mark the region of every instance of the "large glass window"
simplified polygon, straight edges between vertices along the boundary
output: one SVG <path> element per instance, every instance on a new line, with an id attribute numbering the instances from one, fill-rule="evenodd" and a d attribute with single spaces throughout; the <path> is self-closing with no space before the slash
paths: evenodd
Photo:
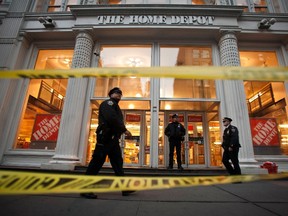
<path id="1" fill-rule="evenodd" d="M 160 78 L 160 98 L 165 98 L 216 98 L 215 84 L 213 80 L 201 80 L 187 79 L 165 78 Z M 213 65 L 211 51 L 213 50 L 209 47 L 203 47 L 181 46 L 160 46 L 160 66 L 186 66 L 190 65 L 195 66 L 209 66 Z M 177 73 L 177 70 L 174 72 Z"/>
<path id="2" fill-rule="evenodd" d="M 95 132 L 98 125 L 98 119 L 99 107 L 102 101 L 108 97 L 108 91 L 114 87 L 120 87 L 123 93 L 123 97 L 119 104 L 124 113 L 126 126 L 132 132 L 133 136 L 133 140 L 125 140 L 122 138 L 121 144 L 124 154 L 124 160 L 125 164 L 139 164 L 146 165 L 149 163 L 150 155 L 150 139 L 145 137 L 140 133 L 146 133 L 148 138 L 150 135 L 150 114 L 146 114 L 146 119 L 141 111 L 133 114 L 133 110 L 150 111 L 150 78 L 144 77 L 113 77 L 111 78 L 96 78 L 94 92 L 92 102 L 92 111 L 87 158 L 87 164 L 90 159 L 95 148 L 96 137 Z M 142 67 L 151 67 L 151 45 L 103 45 L 101 49 L 98 67 L 123 67 L 127 68 Z M 146 121 L 146 129 L 139 129 L 144 127 L 143 121 Z M 109 162 L 108 158 L 105 162 Z M 135 128 L 140 127 L 136 130 Z"/>
<path id="3" fill-rule="evenodd" d="M 235 0 L 235 4 L 241 6 L 247 6 L 247 9 L 244 11 L 255 12 L 268 12 L 268 9 L 266 0 Z"/>
<path id="4" fill-rule="evenodd" d="M 213 5 L 217 3 L 217 0 L 192 0 L 192 4 L 195 5 Z"/>
<path id="5" fill-rule="evenodd" d="M 17 142 L 13 148 L 20 149 L 44 149 L 55 150 L 58 135 L 58 131 L 60 124 L 61 115 L 65 99 L 67 83 L 67 79 L 31 79 L 29 85 L 26 101 L 27 104 L 20 123 Z M 73 50 L 40 50 L 38 54 L 37 60 L 34 68 L 40 70 L 45 69 L 70 69 L 73 54 Z"/>
<path id="6" fill-rule="evenodd" d="M 254 152 L 257 155 L 271 155 L 288 154 L 288 128 L 287 109 L 285 88 L 283 82 L 255 81 L 244 81 L 244 85 L 246 94 L 247 106 L 250 118 L 251 131 L 253 140 Z M 241 51 L 240 54 L 241 66 L 247 67 L 251 66 L 266 67 L 278 66 L 278 64 L 276 52 L 272 51 Z"/>
<path id="7" fill-rule="evenodd" d="M 70 6 L 80 4 L 78 0 L 64 0 L 66 1 L 60 0 L 38 0 L 34 1 L 33 9 L 31 9 L 35 12 L 53 12 L 66 11 L 70 11 Z"/>
<path id="8" fill-rule="evenodd" d="M 99 0 L 98 3 L 99 4 L 121 4 L 122 0 Z"/>
<path id="9" fill-rule="evenodd" d="M 151 46 L 146 45 L 124 46 L 112 46 L 106 45 L 102 46 L 98 66 L 101 67 L 151 67 Z M 112 88 L 116 86 L 121 88 L 123 92 L 123 97 L 129 97 L 141 99 L 146 98 L 150 98 L 150 78 L 144 77 L 139 78 L 130 76 L 132 77 L 127 77 L 119 78 L 121 77 L 107 78 L 97 78 L 94 93 L 94 97 L 107 97 L 108 91 Z"/>

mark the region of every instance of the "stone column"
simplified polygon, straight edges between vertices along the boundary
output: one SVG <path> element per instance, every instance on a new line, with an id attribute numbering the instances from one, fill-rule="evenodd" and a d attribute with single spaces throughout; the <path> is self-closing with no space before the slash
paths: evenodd
<path id="1" fill-rule="evenodd" d="M 53 169 L 66 169 L 70 170 L 74 169 L 75 165 L 80 163 L 79 156 L 79 145 L 83 144 L 84 140 L 81 136 L 81 132 L 86 128 L 85 126 L 88 120 L 87 101 L 89 102 L 87 93 L 88 87 L 89 78 L 69 78 L 68 83 L 65 100 L 64 106 L 61 117 L 61 121 L 55 153 L 52 161 L 50 161 L 49 167 Z M 76 40 L 76 42 L 72 64 L 72 68 L 79 68 L 90 67 L 91 58 L 93 51 L 93 40 L 91 35 L 87 32 L 83 31 L 78 33 Z"/>
<path id="2" fill-rule="evenodd" d="M 233 118 L 232 124 L 238 127 L 239 131 L 239 135 L 240 141 L 242 147 L 239 152 L 239 159 L 241 164 L 245 166 L 251 165 L 251 163 L 255 163 L 254 152 L 253 150 L 252 139 L 250 128 L 249 116 L 246 103 L 246 98 L 243 81 L 241 80 L 223 80 L 222 82 L 223 86 L 222 93 L 220 93 L 221 101 L 220 107 L 221 115 L 220 113 L 221 118 L 227 116 Z M 236 34 L 232 31 L 223 31 L 221 37 L 219 41 L 221 64 L 223 66 L 240 66 L 240 61 L 238 48 Z"/>

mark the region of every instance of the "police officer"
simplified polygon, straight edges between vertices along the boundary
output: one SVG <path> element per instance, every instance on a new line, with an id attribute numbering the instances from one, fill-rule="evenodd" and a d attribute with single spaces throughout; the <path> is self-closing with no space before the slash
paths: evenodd
<path id="1" fill-rule="evenodd" d="M 122 91 L 118 87 L 114 87 L 116 88 L 111 89 L 108 94 L 110 98 L 106 100 L 101 103 L 99 108 L 98 125 L 96 132 L 97 136 L 97 141 L 95 149 L 91 160 L 86 171 L 86 175 L 97 175 L 102 167 L 105 161 L 107 155 L 108 155 L 112 167 L 114 171 L 116 176 L 124 176 L 123 165 L 123 160 L 121 150 L 119 144 L 119 139 L 123 133 L 127 136 L 132 136 L 131 132 L 127 130 L 124 124 L 123 116 L 120 108 L 118 104 L 121 99 L 122 95 Z M 93 193 L 81 193 L 80 196 L 90 199 L 97 199 L 97 195 Z M 134 191 L 122 191 L 122 195 L 125 196 Z"/>
<path id="2" fill-rule="evenodd" d="M 177 162 L 178 168 L 181 172 L 183 169 L 181 159 L 181 142 L 182 142 L 186 132 L 186 130 L 182 124 L 178 122 L 178 114 L 173 114 L 172 118 L 172 122 L 167 125 L 164 132 L 167 137 L 168 135 L 169 141 L 169 164 L 168 169 L 173 169 L 173 160 L 174 150 L 176 147 Z"/>
<path id="3" fill-rule="evenodd" d="M 222 147 L 224 151 L 222 158 L 222 162 L 230 175 L 241 175 L 241 169 L 240 169 L 238 157 L 239 149 L 241 146 L 239 142 L 239 135 L 237 127 L 231 125 L 232 119 L 228 117 L 224 117 L 223 120 L 223 124 L 225 127 L 225 129 L 223 133 L 223 138 Z M 233 167 L 230 162 L 230 161 L 230 159 L 233 165 Z"/>

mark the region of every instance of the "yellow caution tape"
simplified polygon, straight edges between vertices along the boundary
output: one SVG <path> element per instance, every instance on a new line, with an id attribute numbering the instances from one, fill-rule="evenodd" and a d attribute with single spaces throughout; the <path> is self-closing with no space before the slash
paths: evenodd
<path id="1" fill-rule="evenodd" d="M 0 71 L 0 78 L 24 78 L 37 79 L 74 78 L 97 77 L 167 77 L 165 78 L 172 77 L 182 79 L 209 79 L 216 80 L 214 79 L 233 80 L 246 80 L 269 81 L 283 81 L 288 80 L 288 67 L 247 67 L 203 66 L 180 66 L 178 67 L 155 67 L 115 68 L 80 68 L 64 70 L 59 69 L 51 70 L 6 70 Z"/>
<path id="2" fill-rule="evenodd" d="M 0 171 L 0 195 L 23 194 L 37 194 L 60 193 L 72 193 L 95 192 L 107 192 L 129 190 L 141 190 L 164 189 L 178 187 L 203 186 L 218 184 L 224 184 L 236 182 L 247 182 L 259 180 L 268 180 L 284 178 L 288 177 L 288 173 L 284 174 L 251 175 L 225 176 L 213 176 L 191 177 L 130 177 L 108 176 L 99 176 L 76 175 L 62 174 L 40 173 L 12 171 Z"/>

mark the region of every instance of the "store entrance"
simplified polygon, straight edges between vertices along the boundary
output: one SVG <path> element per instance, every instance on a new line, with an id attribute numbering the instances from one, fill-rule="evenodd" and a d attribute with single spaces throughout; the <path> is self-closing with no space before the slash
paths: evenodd
<path id="1" fill-rule="evenodd" d="M 205 137 L 206 133 L 204 122 L 205 117 L 204 113 L 184 112 L 178 112 L 179 118 L 179 122 L 185 127 L 186 131 L 185 140 L 182 142 L 181 155 L 182 164 L 183 168 L 186 168 L 194 166 L 203 166 L 206 164 L 205 155 L 206 150 L 205 146 L 207 146 L 207 142 Z M 164 164 L 168 164 L 169 156 L 169 144 L 167 136 L 165 140 L 166 163 Z M 166 123 L 166 127 L 170 121 L 171 123 L 171 118 L 173 114 L 169 112 L 165 114 Z M 178 166 L 176 164 L 176 150 L 174 153 L 174 166 Z"/>
<path id="2" fill-rule="evenodd" d="M 145 147 L 146 145 L 146 136 L 147 130 L 145 124 L 147 116 L 146 112 L 142 111 L 124 111 L 124 117 L 126 128 L 132 133 L 132 137 L 125 137 L 123 134 L 120 141 L 120 144 L 122 151 L 124 163 L 124 166 L 137 166 L 137 167 L 145 165 L 147 160 L 146 159 Z"/>

